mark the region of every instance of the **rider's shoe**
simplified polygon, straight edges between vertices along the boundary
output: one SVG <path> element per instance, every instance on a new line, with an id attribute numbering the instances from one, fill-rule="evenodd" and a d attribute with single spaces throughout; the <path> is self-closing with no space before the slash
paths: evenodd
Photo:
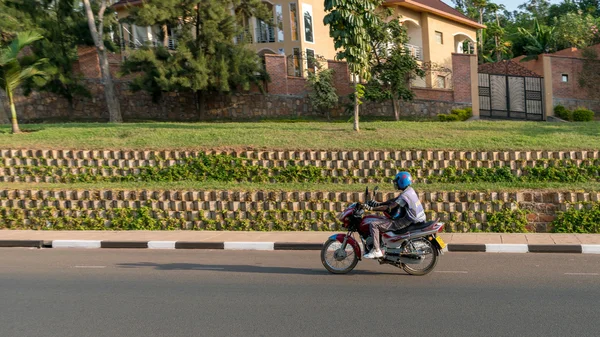
<path id="1" fill-rule="evenodd" d="M 377 250 L 373 249 L 372 251 L 367 254 L 364 255 L 364 258 L 369 259 L 375 259 L 383 257 L 383 252 L 382 254 L 381 250 Z"/>

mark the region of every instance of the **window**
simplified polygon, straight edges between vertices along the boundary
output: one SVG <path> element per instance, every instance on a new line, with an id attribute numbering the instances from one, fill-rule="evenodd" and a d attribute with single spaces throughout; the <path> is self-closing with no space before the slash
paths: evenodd
<path id="1" fill-rule="evenodd" d="M 297 4 L 295 3 L 291 3 L 290 6 L 290 17 L 291 37 L 292 41 L 297 41 L 298 39 L 299 34 L 298 29 L 298 17 Z"/>
<path id="2" fill-rule="evenodd" d="M 278 42 L 282 42 L 284 41 L 283 20 L 282 6 L 280 5 L 276 5 L 275 8 L 276 16 L 277 36 L 277 40 Z"/>
<path id="3" fill-rule="evenodd" d="M 310 49 L 306 49 L 307 67 L 307 71 L 313 73 L 315 73 L 317 67 L 314 50 Z"/>
<path id="4" fill-rule="evenodd" d="M 288 76 L 302 77 L 302 73 L 301 60 L 300 49 L 298 48 L 293 48 L 293 53 L 291 56 L 291 61 L 289 57 L 288 58 L 289 62 L 288 63 Z"/>
<path id="5" fill-rule="evenodd" d="M 441 32 L 436 31 L 435 34 L 435 38 L 437 43 L 442 44 L 443 44 L 443 33 Z"/>
<path id="6" fill-rule="evenodd" d="M 437 76 L 437 84 L 436 82 L 437 88 L 446 88 L 446 78 L 443 76 Z"/>
<path id="7" fill-rule="evenodd" d="M 303 4 L 302 7 L 303 11 L 304 25 L 305 41 L 308 42 L 314 43 L 313 26 L 313 16 L 312 7 L 311 5 Z"/>
<path id="8" fill-rule="evenodd" d="M 562 74 L 562 82 L 567 83 L 569 79 L 567 74 Z"/>

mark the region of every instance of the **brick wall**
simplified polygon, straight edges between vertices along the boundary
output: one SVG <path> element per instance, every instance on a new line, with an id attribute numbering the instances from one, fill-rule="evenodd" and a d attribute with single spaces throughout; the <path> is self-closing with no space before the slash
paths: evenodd
<path id="1" fill-rule="evenodd" d="M 265 64 L 266 70 L 270 77 L 270 81 L 267 85 L 267 89 L 269 93 L 274 94 L 288 94 L 288 90 L 286 60 L 285 56 L 283 55 L 265 54 Z"/>
<path id="2" fill-rule="evenodd" d="M 288 85 L 288 89 L 287 94 L 292 95 L 305 95 L 307 92 L 307 82 L 304 78 L 298 77 L 288 77 L 287 80 Z M 273 93 L 270 90 L 269 93 Z"/>
<path id="3" fill-rule="evenodd" d="M 413 92 L 415 93 L 415 99 L 420 100 L 428 100 L 448 102 L 454 102 L 454 90 L 444 89 L 437 89 L 417 88 L 413 88 Z"/>
<path id="4" fill-rule="evenodd" d="M 342 62 L 338 61 L 328 60 L 328 68 L 334 70 L 334 79 L 335 85 L 338 95 L 342 96 L 346 96 L 354 92 L 354 89 L 352 84 L 350 75 L 348 67 L 346 62 Z"/>
<path id="5" fill-rule="evenodd" d="M 455 54 L 452 55 L 453 77 L 453 101 L 461 103 L 472 103 L 471 86 L 471 58 L 477 56 L 468 54 Z"/>

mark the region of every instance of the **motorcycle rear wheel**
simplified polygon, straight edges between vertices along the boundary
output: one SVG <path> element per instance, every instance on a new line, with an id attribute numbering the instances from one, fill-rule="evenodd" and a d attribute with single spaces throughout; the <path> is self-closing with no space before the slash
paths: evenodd
<path id="1" fill-rule="evenodd" d="M 422 239 L 413 240 L 413 242 L 417 242 L 422 245 L 426 246 L 426 251 L 427 257 L 431 258 L 430 262 L 425 264 L 422 268 L 412 268 L 413 265 L 401 264 L 401 268 L 406 272 L 411 275 L 417 276 L 421 276 L 425 275 L 429 273 L 434 269 L 437 264 L 439 253 L 437 248 L 428 240 L 424 238 L 420 238 Z M 415 266 L 421 266 L 420 264 Z"/>
<path id="2" fill-rule="evenodd" d="M 321 251 L 321 260 L 324 267 L 330 272 L 334 274 L 346 274 L 354 269 L 358 262 L 358 257 L 355 253 L 353 247 L 349 244 L 347 244 L 344 251 L 341 251 L 342 243 L 334 239 L 330 239 L 325 242 Z M 337 260 L 342 257 L 344 259 Z M 338 254 L 337 257 L 336 259 L 336 253 Z"/>

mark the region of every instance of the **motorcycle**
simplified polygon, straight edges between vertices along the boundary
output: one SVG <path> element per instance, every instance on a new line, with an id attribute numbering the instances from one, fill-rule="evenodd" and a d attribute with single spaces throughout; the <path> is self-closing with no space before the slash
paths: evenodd
<path id="1" fill-rule="evenodd" d="M 446 244 L 437 234 L 443 230 L 444 225 L 437 220 L 414 224 L 400 230 L 381 233 L 381 249 L 384 256 L 378 259 L 379 264 L 389 264 L 402 269 L 409 274 L 420 276 L 428 274 L 435 268 L 439 257 L 446 249 Z M 336 274 L 344 274 L 353 270 L 362 257 L 361 247 L 354 238 L 354 233 L 358 233 L 361 243 L 367 253 L 373 248 L 373 239 L 370 232 L 370 224 L 375 221 L 391 217 L 386 213 L 382 216 L 370 214 L 365 216 L 365 209 L 364 204 L 357 202 L 349 205 L 338 217 L 347 230 L 347 234 L 334 234 L 325 242 L 321 251 L 321 260 L 325 268 L 330 272 Z M 365 194 L 367 200 L 370 200 L 368 186 Z M 375 187 L 374 194 L 376 194 L 378 187 Z"/>

